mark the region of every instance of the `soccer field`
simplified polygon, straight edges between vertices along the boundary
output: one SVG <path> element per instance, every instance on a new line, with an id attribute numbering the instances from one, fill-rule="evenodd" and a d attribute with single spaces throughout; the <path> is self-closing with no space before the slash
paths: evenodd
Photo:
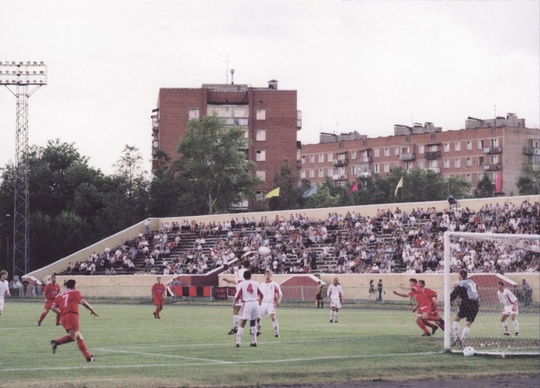
<path id="1" fill-rule="evenodd" d="M 513 374 L 539 376 L 539 357 L 517 358 L 464 357 L 456 354 L 443 353 L 443 335 L 438 332 L 432 337 L 423 337 L 414 322 L 414 315 L 404 306 L 380 309 L 346 306 L 340 312 L 339 323 L 329 323 L 329 309 L 317 309 L 311 306 L 281 306 L 278 311 L 281 338 L 274 338 L 270 318 L 263 317 L 263 333 L 258 339 L 258 348 L 249 347 L 249 334 L 244 334 L 241 348 L 234 347 L 235 336 L 227 335 L 232 323 L 232 308 L 226 304 L 195 305 L 181 301 L 166 305 L 160 320 L 154 318 L 152 304 L 103 304 L 90 301 L 100 316 L 94 319 L 85 308 L 81 308 L 81 332 L 90 351 L 98 360 L 94 363 L 87 363 L 74 342 L 60 346 L 53 356 L 49 340 L 63 336 L 66 332 L 56 326 L 51 312 L 39 328 L 36 323 L 44 304 L 36 302 L 18 302 L 8 298 L 0 323 L 0 386 L 51 387 L 127 387 L 230 386 L 270 386 L 300 384 L 324 384 L 350 382 L 401 381 L 428 379 L 446 379 L 460 377 L 482 377 Z M 538 311 L 528 314 L 519 314 L 524 336 L 528 327 L 538 327 Z M 480 320 L 474 325 L 500 324 L 496 322 L 484 322 Z"/>

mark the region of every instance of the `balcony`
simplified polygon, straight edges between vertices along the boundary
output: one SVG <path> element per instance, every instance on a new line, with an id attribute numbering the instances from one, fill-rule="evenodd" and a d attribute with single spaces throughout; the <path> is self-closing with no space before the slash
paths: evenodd
<path id="1" fill-rule="evenodd" d="M 501 164 L 499 163 L 495 163 L 497 164 L 485 164 L 483 167 L 485 171 L 497 171 L 501 170 Z"/>
<path id="2" fill-rule="evenodd" d="M 348 158 L 344 158 L 346 159 L 334 159 L 332 162 L 333 166 L 338 167 L 342 167 L 348 165 Z"/>
<path id="3" fill-rule="evenodd" d="M 440 167 L 429 167 L 425 169 L 428 171 L 432 171 L 438 174 L 440 174 L 441 171 Z"/>
<path id="4" fill-rule="evenodd" d="M 502 153 L 502 147 L 498 146 L 500 147 L 490 147 L 484 148 L 484 154 L 492 155 L 494 154 L 498 154 Z"/>
<path id="5" fill-rule="evenodd" d="M 526 155 L 533 156 L 531 155 L 540 156 L 540 148 L 530 147 L 523 147 L 523 153 Z"/>
<path id="6" fill-rule="evenodd" d="M 368 178 L 372 176 L 372 172 L 370 171 L 364 171 L 366 172 L 361 172 L 357 174 L 357 177 L 363 177 Z"/>
<path id="7" fill-rule="evenodd" d="M 343 175 L 336 174 L 332 176 L 332 179 L 335 181 L 344 181 L 348 179 L 348 175 L 347 174 Z"/>
<path id="8" fill-rule="evenodd" d="M 399 159 L 402 161 L 412 161 L 416 160 L 416 154 L 414 153 L 404 153 L 400 155 Z"/>
<path id="9" fill-rule="evenodd" d="M 372 163 L 372 157 L 368 156 L 362 156 L 364 157 L 359 157 L 358 159 L 359 163 L 368 163 L 366 164 Z"/>
<path id="10" fill-rule="evenodd" d="M 425 159 L 430 160 L 435 160 L 441 157 L 441 151 L 435 151 L 433 152 L 425 152 Z"/>

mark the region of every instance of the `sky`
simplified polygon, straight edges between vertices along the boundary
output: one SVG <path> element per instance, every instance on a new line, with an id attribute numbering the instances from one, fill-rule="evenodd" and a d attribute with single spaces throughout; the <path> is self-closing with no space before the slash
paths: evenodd
<path id="1" fill-rule="evenodd" d="M 159 89 L 176 87 L 199 88 L 204 83 L 231 83 L 230 70 L 234 68 L 234 83 L 266 88 L 269 80 L 279 80 L 279 89 L 297 91 L 303 125 L 297 136 L 305 144 L 319 143 L 319 132 L 346 133 L 354 131 L 373 137 L 393 135 L 394 125 L 431 122 L 444 130 L 463 129 L 468 116 L 486 119 L 513 113 L 526 120 L 527 127 L 540 127 L 540 0 L 490 1 L 339 1 L 335 0 L 257 1 L 163 1 L 159 0 L 101 1 L 0 0 L 0 61 L 42 61 L 47 65 L 48 83 L 34 92 L 28 100 L 29 144 L 44 147 L 50 139 L 72 144 L 82 156 L 89 158 L 88 165 L 112 175 L 126 145 L 137 147 L 149 172 L 151 155 L 151 113 L 156 106 Z M 0 88 L 0 169 L 15 159 L 16 97 L 4 86 Z"/>

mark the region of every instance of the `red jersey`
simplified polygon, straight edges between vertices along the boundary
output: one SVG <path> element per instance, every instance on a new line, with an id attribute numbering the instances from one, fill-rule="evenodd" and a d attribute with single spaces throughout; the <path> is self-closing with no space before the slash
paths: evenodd
<path id="1" fill-rule="evenodd" d="M 43 291 L 43 295 L 44 294 L 46 299 L 49 300 L 54 300 L 60 293 L 60 287 L 57 283 L 53 284 L 54 283 L 48 283 L 45 287 Z"/>
<path id="2" fill-rule="evenodd" d="M 152 294 L 154 299 L 158 298 L 162 299 L 163 297 L 163 295 L 166 289 L 165 285 L 162 283 L 155 283 L 152 287 Z"/>
<path id="3" fill-rule="evenodd" d="M 77 314 L 78 316 L 79 310 L 79 305 L 83 300 L 84 302 L 84 298 L 78 290 L 67 289 L 65 292 L 59 295 L 55 299 L 54 304 L 57 305 L 61 312 L 62 316 L 69 313 Z"/>
<path id="4" fill-rule="evenodd" d="M 410 291 L 408 295 L 414 298 L 418 305 L 420 311 L 427 309 L 431 310 L 432 298 L 437 295 L 435 292 L 429 289 L 423 289 L 416 285 L 412 286 Z M 426 294 L 425 290 L 429 290 Z"/>

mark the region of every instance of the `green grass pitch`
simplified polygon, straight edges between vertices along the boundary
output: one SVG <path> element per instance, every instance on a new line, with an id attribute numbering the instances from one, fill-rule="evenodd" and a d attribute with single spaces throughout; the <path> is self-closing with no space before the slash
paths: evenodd
<path id="1" fill-rule="evenodd" d="M 182 301 L 166 305 L 160 320 L 154 318 L 152 304 L 111 304 L 90 301 L 101 317 L 94 318 L 81 306 L 81 332 L 90 351 L 98 360 L 94 363 L 87 363 L 74 342 L 59 347 L 55 355 L 51 353 L 50 340 L 64 336 L 64 329 L 55 326 L 53 314 L 49 313 L 40 328 L 36 325 L 43 306 L 41 302 L 22 302 L 6 298 L 4 313 L 0 318 L 0 386 L 51 387 L 126 387 L 233 386 L 272 386 L 298 384 L 325 384 L 349 382 L 401 381 L 493 376 L 507 374 L 539 376 L 539 357 L 517 358 L 465 357 L 455 354 L 443 353 L 443 336 L 439 331 L 432 337 L 423 337 L 414 322 L 414 316 L 404 305 L 380 309 L 346 305 L 340 312 L 339 323 L 329 323 L 329 309 L 317 309 L 312 306 L 282 306 L 277 309 L 281 338 L 274 338 L 270 317 L 263 317 L 263 333 L 258 339 L 258 347 L 251 349 L 249 335 L 245 332 L 240 349 L 234 346 L 235 336 L 227 334 L 232 324 L 232 307 L 222 303 L 198 305 Z M 519 315 L 524 336 L 528 327 L 538 327 L 538 312 Z M 477 325 L 498 324 L 498 322 L 484 322 L 479 318 Z"/>

